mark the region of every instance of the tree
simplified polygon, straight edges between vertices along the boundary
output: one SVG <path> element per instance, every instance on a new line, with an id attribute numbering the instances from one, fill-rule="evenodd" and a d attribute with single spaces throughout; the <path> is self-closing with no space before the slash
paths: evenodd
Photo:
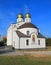
<path id="1" fill-rule="evenodd" d="M 7 41 L 7 37 L 5 36 L 3 36 L 3 42 L 6 43 Z"/>

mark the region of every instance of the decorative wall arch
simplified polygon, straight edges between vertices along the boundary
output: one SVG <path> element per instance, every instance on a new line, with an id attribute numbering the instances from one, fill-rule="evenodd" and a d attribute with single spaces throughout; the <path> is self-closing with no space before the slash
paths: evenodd
<path id="1" fill-rule="evenodd" d="M 32 41 L 35 42 L 35 35 L 33 33 L 32 37 Z"/>

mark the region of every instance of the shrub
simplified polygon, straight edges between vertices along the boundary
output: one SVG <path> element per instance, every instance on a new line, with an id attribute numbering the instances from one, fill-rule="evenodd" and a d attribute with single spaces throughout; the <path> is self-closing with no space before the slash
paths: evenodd
<path id="1" fill-rule="evenodd" d="M 2 41 L 0 41 L 0 46 L 4 45 L 4 42 Z"/>
<path id="2" fill-rule="evenodd" d="M 51 38 L 47 38 L 46 41 L 46 46 L 51 46 Z"/>

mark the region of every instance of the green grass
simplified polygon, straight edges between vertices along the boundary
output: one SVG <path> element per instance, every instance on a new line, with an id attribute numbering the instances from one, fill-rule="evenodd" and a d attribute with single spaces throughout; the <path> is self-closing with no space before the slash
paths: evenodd
<path id="1" fill-rule="evenodd" d="M 40 58 L 29 56 L 0 56 L 0 65 L 51 65 L 51 58 L 49 61 L 49 58 L 44 59 L 46 58 Z"/>

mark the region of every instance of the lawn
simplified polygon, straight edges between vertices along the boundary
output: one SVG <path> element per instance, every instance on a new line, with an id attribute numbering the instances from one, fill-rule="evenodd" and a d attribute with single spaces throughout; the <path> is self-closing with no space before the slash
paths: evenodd
<path id="1" fill-rule="evenodd" d="M 26 55 L 23 55 L 25 56 L 0 56 L 0 65 L 51 65 L 51 57 L 35 57 L 28 55 L 30 56 Z"/>

